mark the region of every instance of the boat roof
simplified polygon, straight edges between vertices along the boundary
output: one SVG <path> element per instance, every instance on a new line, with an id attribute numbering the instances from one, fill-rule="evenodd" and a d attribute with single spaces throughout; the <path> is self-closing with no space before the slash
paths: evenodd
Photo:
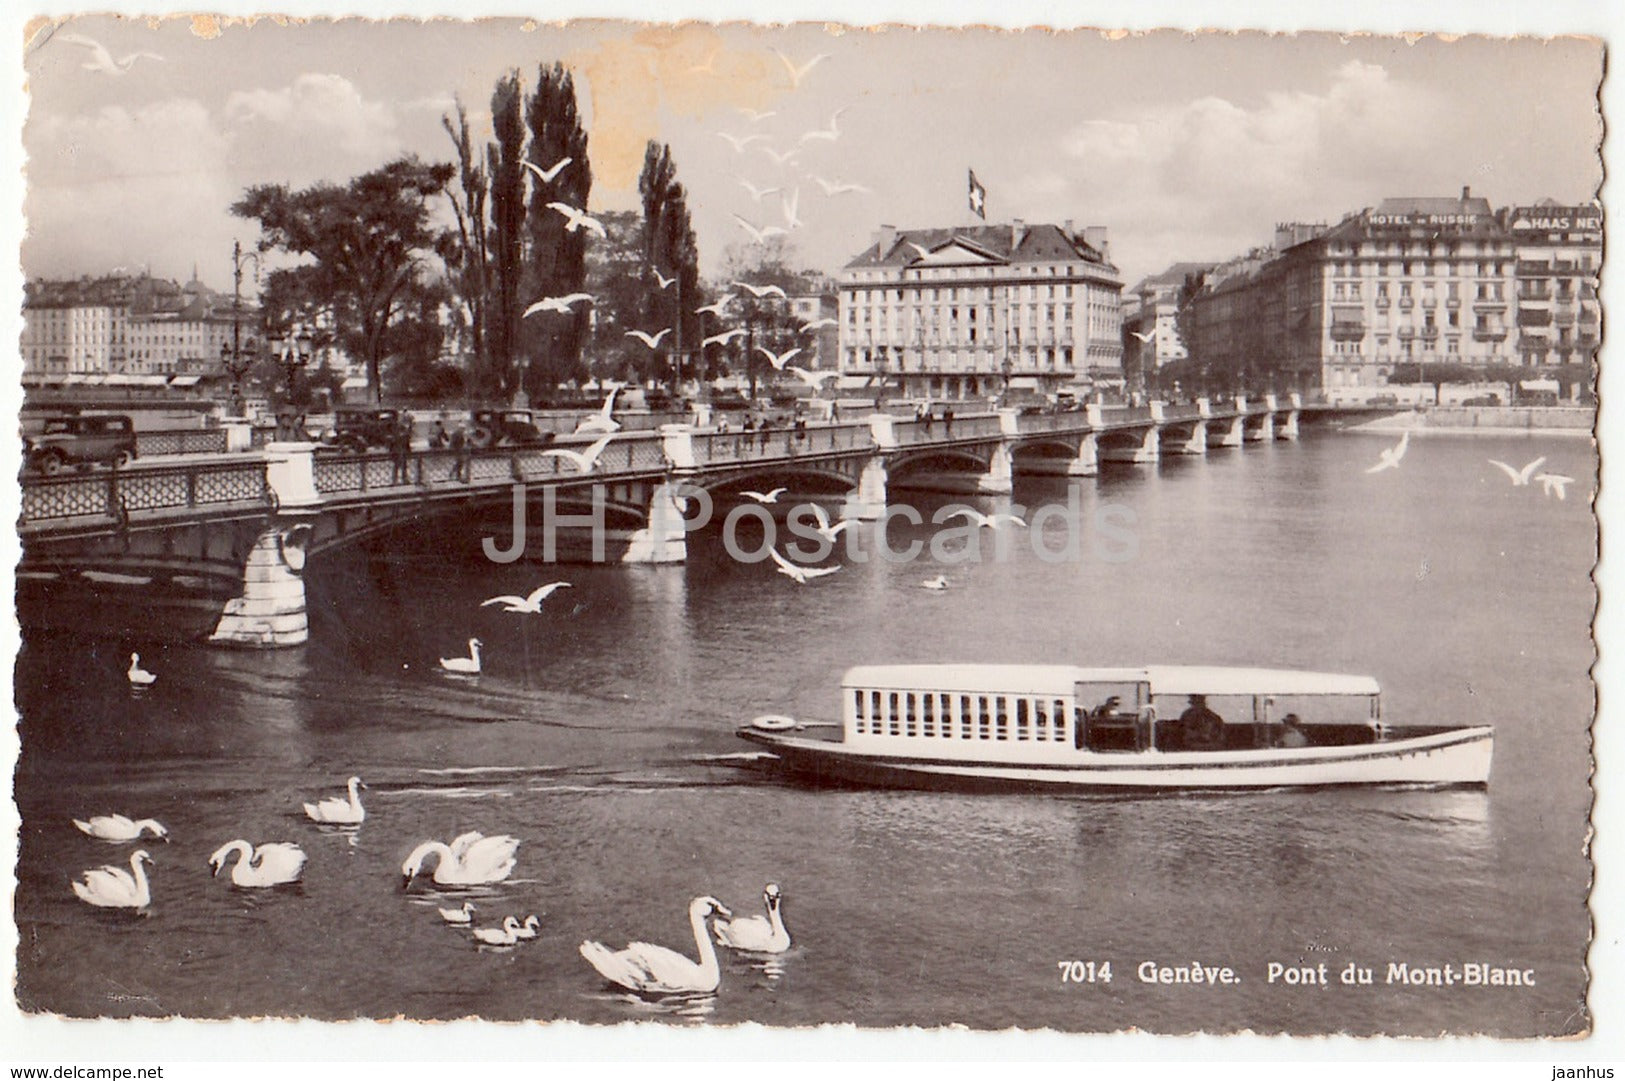
<path id="1" fill-rule="evenodd" d="M 844 687 L 897 688 L 971 693 L 992 691 L 1047 695 L 1072 694 L 1075 683 L 1149 683 L 1153 695 L 1379 695 L 1379 683 L 1370 676 L 1277 669 L 1215 666 L 1165 666 L 1094 668 L 1064 665 L 1012 664 L 904 664 L 859 666 L 847 670 L 843 680 Z"/>

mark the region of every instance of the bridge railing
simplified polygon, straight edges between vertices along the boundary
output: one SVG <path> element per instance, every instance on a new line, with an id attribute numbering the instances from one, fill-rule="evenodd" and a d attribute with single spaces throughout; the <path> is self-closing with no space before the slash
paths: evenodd
<path id="1" fill-rule="evenodd" d="M 30 479 L 21 487 L 21 524 L 85 516 L 121 519 L 132 513 L 242 503 L 271 502 L 264 461 L 243 461 L 222 463 L 194 463 L 175 467 L 109 471 L 91 476 L 64 476 Z"/>
<path id="2" fill-rule="evenodd" d="M 1182 420 L 1197 419 L 1201 417 L 1201 406 L 1182 402 L 1181 404 L 1165 404 L 1162 411 L 1164 420 Z"/>
<path id="3" fill-rule="evenodd" d="M 868 423 L 811 424 L 799 432 L 789 428 L 771 428 L 765 433 L 758 431 L 707 432 L 692 434 L 691 444 L 697 465 L 742 462 L 796 455 L 871 449 L 874 445 Z"/>
<path id="4" fill-rule="evenodd" d="M 209 429 L 189 429 L 138 431 L 136 435 L 136 457 L 144 457 L 191 453 L 224 453 L 227 449 L 227 432 L 222 428 Z"/>
<path id="5" fill-rule="evenodd" d="M 1151 420 L 1151 406 L 1129 406 L 1107 405 L 1099 407 L 1103 423 L 1107 425 L 1130 423 Z"/>
<path id="6" fill-rule="evenodd" d="M 975 415 L 955 418 L 950 422 L 942 418 L 902 420 L 893 423 L 893 430 L 899 446 L 907 446 L 1001 436 L 1002 430 L 1000 418 L 996 415 Z"/>
<path id="7" fill-rule="evenodd" d="M 1087 430 L 1090 426 L 1087 413 L 1081 410 L 1060 413 L 1023 415 L 1018 418 L 1018 429 L 1023 433 Z"/>
<path id="8" fill-rule="evenodd" d="M 466 481 L 471 484 L 526 482 L 581 476 L 575 463 L 562 455 L 547 453 L 547 448 L 503 448 L 467 453 L 466 477 L 457 476 L 458 452 L 442 449 L 413 452 L 407 460 L 404 481 L 393 457 L 388 453 L 332 455 L 317 454 L 312 463 L 314 487 L 321 494 L 342 494 Z M 659 435 L 641 432 L 612 440 L 596 457 L 595 473 L 612 475 L 662 471 L 666 465 Z M 589 443 L 572 441 L 557 448 L 581 452 Z"/>

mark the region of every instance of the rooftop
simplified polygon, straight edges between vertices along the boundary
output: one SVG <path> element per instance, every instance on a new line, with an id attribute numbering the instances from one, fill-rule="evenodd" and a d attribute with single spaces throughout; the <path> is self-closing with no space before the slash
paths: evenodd
<path id="1" fill-rule="evenodd" d="M 1009 223 L 955 228 L 912 229 L 887 231 L 873 244 L 846 265 L 848 269 L 870 267 L 905 267 L 929 258 L 927 254 L 955 243 L 984 258 L 1003 263 L 1032 263 L 1050 260 L 1082 261 L 1115 270 L 1102 253 L 1079 236 L 1053 224 L 1023 224 Z"/>

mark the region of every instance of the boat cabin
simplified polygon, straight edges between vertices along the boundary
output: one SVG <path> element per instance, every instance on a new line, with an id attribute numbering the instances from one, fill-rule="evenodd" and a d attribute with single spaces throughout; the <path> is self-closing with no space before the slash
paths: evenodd
<path id="1" fill-rule="evenodd" d="M 1021 745 L 1047 758 L 1061 747 L 1103 754 L 1173 751 L 1213 751 L 1371 743 L 1383 738 L 1379 687 L 1371 677 L 1268 669 L 1162 666 L 1135 669 L 1032 665 L 891 665 L 853 667 L 842 682 L 844 741 L 880 752 L 920 753 L 924 744 L 955 758 L 961 750 L 983 755 L 1000 744 L 997 757 L 1028 757 Z"/>

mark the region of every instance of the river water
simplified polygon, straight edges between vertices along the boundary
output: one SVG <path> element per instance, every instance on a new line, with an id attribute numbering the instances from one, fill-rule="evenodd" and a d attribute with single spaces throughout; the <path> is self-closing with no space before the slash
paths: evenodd
<path id="1" fill-rule="evenodd" d="M 948 568 L 948 591 L 919 588 L 938 567 L 871 560 L 805 586 L 725 556 L 715 530 L 696 537 L 683 567 L 499 565 L 463 556 L 468 538 L 412 536 L 311 560 L 311 644 L 282 652 L 227 651 L 122 637 L 27 634 L 16 677 L 21 719 L 18 997 L 25 1008 L 79 1016 L 178 1015 L 626 1020 L 1050 1028 L 1070 1030 L 1555 1034 L 1585 1030 L 1588 779 L 1595 451 L 1582 438 L 1419 435 L 1397 471 L 1365 473 L 1394 436 L 1311 430 L 1302 440 L 1107 471 L 1092 480 L 1018 479 L 1014 501 L 1030 509 L 1075 498 L 1088 523 L 1108 504 L 1132 514 L 1132 544 L 1096 545 L 1086 529 L 1079 559 L 1045 561 L 1019 536 L 1004 560 Z M 954 794 L 802 788 L 766 770 L 731 730 L 761 712 L 832 717 L 840 672 L 857 662 L 956 661 L 1268 665 L 1375 674 L 1389 719 L 1496 725 L 1495 767 L 1488 790 L 1343 790 L 1145 798 Z M 719 993 L 699 1001 L 644 1003 L 612 992 L 576 952 L 582 939 L 654 941 L 695 953 L 685 906 L 702 893 L 757 913 L 766 882 L 780 883 L 794 948 L 773 963 L 725 953 Z M 400 863 L 418 842 L 477 830 L 521 839 L 511 879 L 468 891 L 480 924 L 536 913 L 542 933 L 510 950 L 479 948 L 435 913 L 462 895 L 401 885 Z M 85 906 L 68 887 L 84 868 L 127 861 L 134 847 L 83 838 L 69 820 L 110 811 L 161 819 L 172 840 L 153 844 L 152 907 L 143 917 Z M 209 875 L 208 853 L 232 838 L 298 842 L 310 857 L 298 888 L 245 892 Z M 1534 987 L 1399 986 L 1386 982 L 1391 964 L 1527 969 Z M 367 821 L 357 832 L 322 832 L 303 819 L 300 802 L 339 791 L 352 772 L 366 780 Z M 1547 469 L 1580 478 L 1563 501 L 1510 485 L 1488 458 L 1521 463 L 1545 454 Z M 479 601 L 567 578 L 539 618 L 503 614 Z M 1144 983 L 1142 965 L 1232 967 L 1237 984 Z M 435 658 L 460 653 L 470 635 L 484 641 L 485 672 L 475 680 L 441 674 Z M 1331 987 L 1270 983 L 1269 968 L 1326 962 Z M 1111 981 L 1063 982 L 1062 961 L 1111 963 Z M 132 647 L 160 679 L 133 695 L 122 674 Z M 961 497 L 893 492 L 926 512 Z M 1373 971 L 1371 985 L 1341 985 L 1349 964 Z M 897 522 L 895 548 L 934 530 Z"/>

